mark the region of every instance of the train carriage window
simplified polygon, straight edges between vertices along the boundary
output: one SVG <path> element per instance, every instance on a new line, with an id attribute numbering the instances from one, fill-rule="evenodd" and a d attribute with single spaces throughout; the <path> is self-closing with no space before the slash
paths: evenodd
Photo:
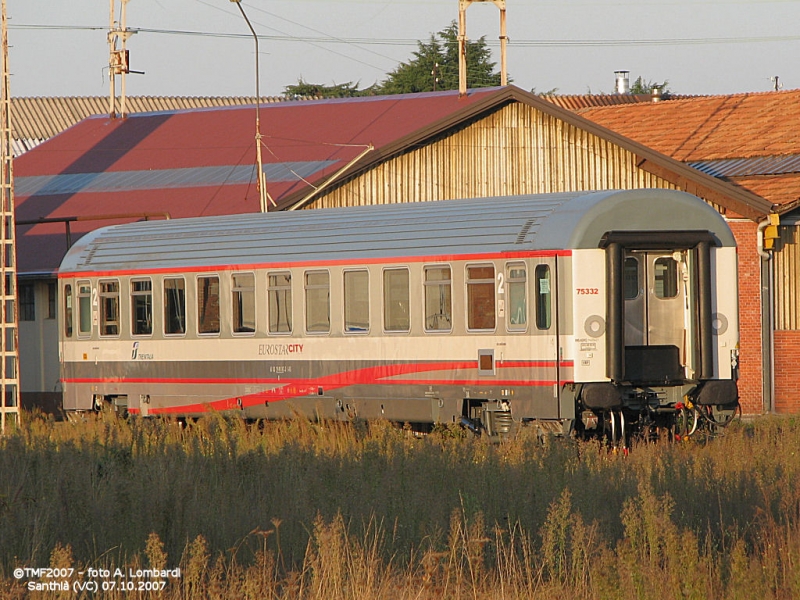
<path id="1" fill-rule="evenodd" d="M 292 333 L 292 305 L 291 272 L 282 272 L 280 273 L 270 273 L 268 277 L 268 293 L 269 333 Z"/>
<path id="2" fill-rule="evenodd" d="M 119 281 L 99 281 L 100 311 L 100 336 L 116 336 L 120 334 L 119 291 Z"/>
<path id="3" fill-rule="evenodd" d="M 328 271 L 309 271 L 305 273 L 306 319 L 306 331 L 310 333 L 326 333 L 330 331 L 330 277 Z"/>
<path id="4" fill-rule="evenodd" d="M 506 287 L 507 291 L 506 303 L 507 326 L 510 331 L 524 331 L 527 327 L 527 273 L 525 263 L 514 263 L 507 265 Z"/>
<path id="5" fill-rule="evenodd" d="M 73 308 L 72 285 L 67 283 L 64 287 L 64 334 L 66 338 L 71 338 L 73 335 Z"/>
<path id="6" fill-rule="evenodd" d="M 671 257 L 660 257 L 655 261 L 654 268 L 655 295 L 659 298 L 664 299 L 677 297 L 678 293 L 678 263 Z"/>
<path id="7" fill-rule="evenodd" d="M 639 262 L 637 258 L 633 257 L 629 257 L 625 259 L 623 269 L 624 299 L 629 300 L 637 298 L 639 295 Z"/>
<path id="8" fill-rule="evenodd" d="M 409 270 L 405 268 L 385 269 L 383 276 L 384 329 L 388 332 L 406 332 L 410 331 L 409 302 Z"/>
<path id="9" fill-rule="evenodd" d="M 165 335 L 172 335 L 185 334 L 186 330 L 185 285 L 185 280 L 182 278 L 165 278 L 163 282 L 164 292 L 164 331 Z"/>
<path id="10" fill-rule="evenodd" d="M 367 333 L 370 327 L 369 316 L 369 276 L 366 270 L 346 271 L 344 275 L 344 330 L 349 333 Z"/>
<path id="11" fill-rule="evenodd" d="M 219 290 L 219 276 L 198 276 L 197 281 L 198 323 L 198 333 L 203 334 L 216 334 L 220 332 L 220 313 Z"/>
<path id="12" fill-rule="evenodd" d="M 253 273 L 233 273 L 232 279 L 233 332 L 237 333 L 251 333 L 255 332 L 255 276 Z"/>
<path id="13" fill-rule="evenodd" d="M 78 333 L 79 337 L 83 337 L 91 335 L 92 329 L 92 290 L 90 282 L 78 282 L 77 286 L 78 304 L 78 312 L 79 310 L 78 321 L 79 326 Z"/>
<path id="14" fill-rule="evenodd" d="M 152 334 L 152 282 L 149 280 L 131 280 L 131 313 L 132 335 L 148 335 Z"/>
<path id="15" fill-rule="evenodd" d="M 443 267 L 425 267 L 424 274 L 425 309 L 425 331 L 450 331 L 452 327 L 452 291 L 451 270 L 449 266 Z"/>
<path id="16" fill-rule="evenodd" d="M 469 330 L 478 330 L 489 331 L 495 329 L 496 312 L 495 299 L 495 270 L 493 265 L 473 265 L 467 267 L 467 322 Z"/>
<path id="17" fill-rule="evenodd" d="M 535 291 L 536 325 L 539 330 L 546 330 L 550 329 L 552 321 L 551 282 L 549 265 L 544 264 L 536 265 L 535 272 Z"/>

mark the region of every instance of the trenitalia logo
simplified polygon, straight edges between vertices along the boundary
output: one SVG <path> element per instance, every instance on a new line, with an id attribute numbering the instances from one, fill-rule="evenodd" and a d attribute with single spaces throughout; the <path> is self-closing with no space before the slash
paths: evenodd
<path id="1" fill-rule="evenodd" d="M 131 360 L 137 360 L 137 358 L 140 360 L 153 360 L 153 354 L 149 353 L 139 353 L 139 342 L 137 341 L 133 343 L 131 356 Z"/>

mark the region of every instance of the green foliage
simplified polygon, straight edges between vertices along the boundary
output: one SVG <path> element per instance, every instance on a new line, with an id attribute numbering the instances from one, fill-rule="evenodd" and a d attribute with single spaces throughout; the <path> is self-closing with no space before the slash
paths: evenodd
<path id="1" fill-rule="evenodd" d="M 459 89 L 459 59 L 458 26 L 453 21 L 449 26 L 431 37 L 428 43 L 418 42 L 418 48 L 413 54 L 413 58 L 401 64 L 377 87 L 381 94 L 394 94 Z M 490 61 L 491 53 L 483 36 L 476 41 L 467 40 L 466 48 L 467 70 L 467 88 L 491 87 L 500 85 L 500 73 L 494 71 L 496 63 Z"/>
<path id="2" fill-rule="evenodd" d="M 654 88 L 658 88 L 662 96 L 668 96 L 671 92 L 668 86 L 668 79 L 660 83 L 655 81 L 645 80 L 641 75 L 630 85 L 630 92 L 633 94 L 651 94 Z"/>
<path id="3" fill-rule="evenodd" d="M 338 98 L 353 97 L 369 95 L 375 95 L 372 87 L 361 90 L 358 89 L 358 83 L 349 82 L 340 84 L 327 85 L 308 83 L 301 78 L 296 85 L 287 85 L 284 89 L 284 95 L 291 97 L 322 98 Z"/>
<path id="4" fill-rule="evenodd" d="M 431 37 L 427 44 L 419 40 L 417 49 L 408 61 L 402 63 L 388 75 L 386 79 L 367 88 L 359 89 L 358 84 L 350 82 L 341 84 L 328 85 L 308 83 L 299 78 L 297 85 L 289 85 L 284 88 L 284 95 L 288 96 L 334 98 L 413 93 L 440 90 L 451 90 L 459 88 L 459 59 L 458 26 L 453 21 L 449 26 Z M 501 82 L 501 74 L 495 70 L 496 63 L 491 61 L 491 53 L 484 36 L 475 41 L 467 40 L 466 47 L 467 71 L 467 88 L 474 88 L 499 86 Z"/>

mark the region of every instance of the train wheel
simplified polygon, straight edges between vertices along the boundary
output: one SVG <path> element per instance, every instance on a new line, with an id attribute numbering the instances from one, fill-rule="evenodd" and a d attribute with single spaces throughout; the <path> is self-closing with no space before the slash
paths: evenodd
<path id="1" fill-rule="evenodd" d="M 685 405 L 679 404 L 676 408 L 675 422 L 674 427 L 674 440 L 679 441 L 688 440 L 690 436 L 694 434 L 697 429 L 700 416 L 696 407 L 689 408 Z"/>

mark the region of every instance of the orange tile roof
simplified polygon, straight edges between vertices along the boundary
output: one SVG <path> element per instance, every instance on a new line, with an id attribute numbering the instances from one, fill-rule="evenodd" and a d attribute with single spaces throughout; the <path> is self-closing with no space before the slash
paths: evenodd
<path id="1" fill-rule="evenodd" d="M 800 198 L 800 173 L 791 173 L 772 176 L 735 177 L 728 180 L 731 182 L 777 204 L 782 205 L 780 212 L 784 212 L 790 203 L 796 203 Z"/>
<path id="2" fill-rule="evenodd" d="M 681 161 L 693 161 L 732 158 L 744 158 L 800 153 L 800 90 L 703 97 L 656 103 L 641 103 L 581 109 L 577 111 L 581 116 Z"/>

